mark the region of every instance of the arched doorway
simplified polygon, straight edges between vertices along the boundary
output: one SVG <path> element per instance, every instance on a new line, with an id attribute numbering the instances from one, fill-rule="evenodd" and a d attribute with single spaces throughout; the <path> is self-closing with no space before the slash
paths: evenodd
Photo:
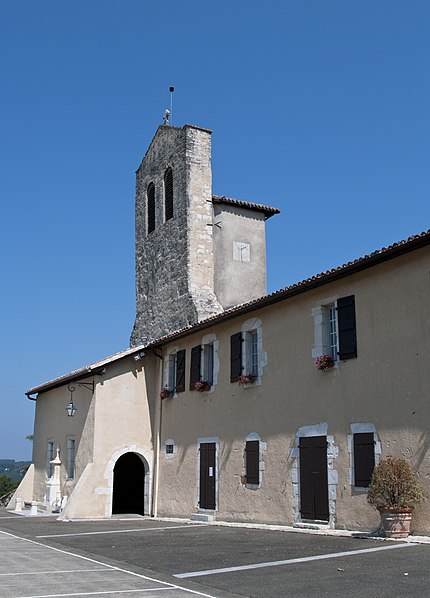
<path id="1" fill-rule="evenodd" d="M 112 514 L 127 513 L 139 514 L 144 515 L 145 495 L 145 484 L 147 469 L 144 462 L 140 456 L 132 452 L 128 452 L 119 457 L 115 464 L 113 472 L 113 487 Z"/>

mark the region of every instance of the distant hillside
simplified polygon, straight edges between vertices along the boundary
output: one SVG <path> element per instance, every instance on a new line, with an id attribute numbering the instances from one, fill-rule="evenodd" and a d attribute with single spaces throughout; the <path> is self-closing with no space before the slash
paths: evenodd
<path id="1" fill-rule="evenodd" d="M 31 462 L 29 461 L 17 461 L 9 459 L 0 459 L 0 476 L 6 476 L 10 477 L 13 481 L 20 481 Z"/>

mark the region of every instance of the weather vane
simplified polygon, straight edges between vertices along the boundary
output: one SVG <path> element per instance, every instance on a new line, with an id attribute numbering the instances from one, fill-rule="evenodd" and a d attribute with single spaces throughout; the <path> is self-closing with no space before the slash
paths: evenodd
<path id="1" fill-rule="evenodd" d="M 170 95 L 170 109 L 171 110 L 167 109 L 164 111 L 163 120 L 164 125 L 169 125 L 173 124 L 173 97 L 174 87 L 170 85 L 169 89 Z"/>

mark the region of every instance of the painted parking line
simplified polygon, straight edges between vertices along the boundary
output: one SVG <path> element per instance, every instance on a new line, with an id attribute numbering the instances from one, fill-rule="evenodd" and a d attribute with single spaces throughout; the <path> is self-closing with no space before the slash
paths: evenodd
<path id="1" fill-rule="evenodd" d="M 334 553 L 298 558 L 260 563 L 231 567 L 227 567 L 215 569 L 175 574 L 174 577 L 182 579 L 187 578 L 211 575 L 256 569 L 294 564 L 327 559 L 340 558 L 370 553 L 416 546 L 414 543 L 402 543 L 391 545 L 358 550 Z"/>
<path id="2" fill-rule="evenodd" d="M 111 595 L 124 594 L 149 592 L 174 590 L 176 588 L 168 588 L 162 587 L 164 588 L 141 589 L 117 590 L 97 592 L 70 593 L 62 594 L 48 594 L 27 596 L 19 597 L 22 598 L 62 598 L 82 596 L 88 596 Z"/>
<path id="3" fill-rule="evenodd" d="M 111 569 L 106 570 L 106 567 L 97 567 L 99 568 L 85 569 L 79 569 L 59 570 L 55 570 L 55 574 L 74 573 L 92 572 L 99 571 L 103 571 L 107 572 L 111 571 L 115 571 L 115 569 Z M 0 573 L 0 577 L 22 576 L 31 575 L 47 575 L 46 569 L 41 571 L 23 572 Z"/>
<path id="4" fill-rule="evenodd" d="M 73 537 L 76 536 L 86 536 L 108 534 L 113 534 L 135 532 L 160 531 L 175 529 L 186 528 L 190 528 L 190 524 L 185 525 L 169 526 L 160 527 L 128 529 L 114 530 L 109 531 L 107 530 L 91 532 L 81 532 L 58 534 L 42 535 L 34 536 L 39 539 L 48 538 Z M 191 524 L 197 526 L 201 526 L 205 524 Z"/>
<path id="5" fill-rule="evenodd" d="M 124 594 L 134 594 L 138 593 L 151 595 L 152 592 L 175 590 L 181 594 L 190 594 L 207 598 L 217 598 L 211 594 L 206 593 L 182 587 L 176 584 L 165 581 L 161 581 L 139 573 L 111 565 L 102 561 L 81 555 L 32 540 L 15 535 L 11 533 L 0 530 L 0 538 L 19 541 L 21 543 L 26 543 L 36 548 L 40 548 L 57 553 L 68 556 L 100 566 L 92 569 L 104 573 L 116 572 L 124 574 L 123 586 L 127 586 L 127 576 L 135 578 L 144 582 L 154 584 L 152 587 L 133 588 L 129 587 L 101 591 L 69 592 L 50 594 L 24 596 L 20 593 L 20 598 L 63 598 L 77 596 L 92 596 Z M 27 574 L 29 571 L 15 572 L 15 577 Z M 86 571 L 83 569 L 77 569 L 77 574 Z M 50 571 L 44 571 L 45 576 Z M 57 586 L 62 582 L 59 579 Z M 0 596 L 2 591 L 0 586 Z M 11 598 L 9 593 L 7 598 Z M 36 571 L 32 573 L 40 573 Z"/>

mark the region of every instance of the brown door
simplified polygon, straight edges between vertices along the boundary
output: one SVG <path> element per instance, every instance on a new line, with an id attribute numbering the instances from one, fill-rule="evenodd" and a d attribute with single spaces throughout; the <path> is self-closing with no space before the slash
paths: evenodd
<path id="1" fill-rule="evenodd" d="M 216 479 L 215 477 L 216 443 L 202 443 L 200 446 L 200 481 L 199 508 L 215 510 L 215 495 Z"/>
<path id="2" fill-rule="evenodd" d="M 299 446 L 300 454 L 300 483 L 301 505 L 301 519 L 322 520 L 327 522 L 329 518 L 328 499 L 327 451 L 327 441 L 326 436 L 320 436 L 316 437 L 308 437 L 300 438 Z"/>

